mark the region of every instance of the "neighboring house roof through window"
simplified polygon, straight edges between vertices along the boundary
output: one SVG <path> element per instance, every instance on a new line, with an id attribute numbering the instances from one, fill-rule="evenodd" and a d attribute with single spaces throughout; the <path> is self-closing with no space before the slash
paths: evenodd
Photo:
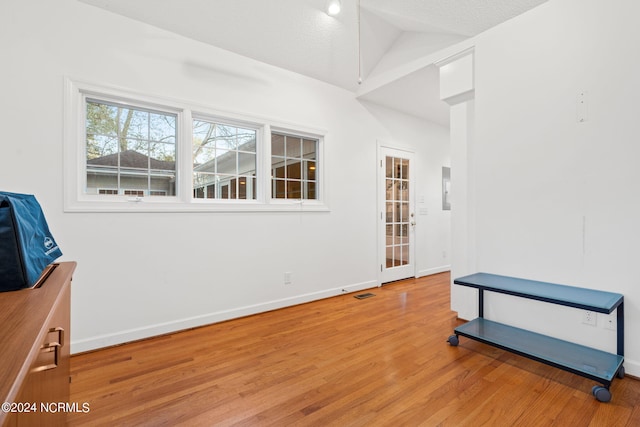
<path id="1" fill-rule="evenodd" d="M 133 150 L 127 150 L 125 151 L 87 160 L 88 165 L 117 167 L 126 168 L 150 169 L 175 171 L 175 161 L 165 161 L 155 159 Z M 118 161 L 118 156 L 120 156 L 119 164 Z"/>

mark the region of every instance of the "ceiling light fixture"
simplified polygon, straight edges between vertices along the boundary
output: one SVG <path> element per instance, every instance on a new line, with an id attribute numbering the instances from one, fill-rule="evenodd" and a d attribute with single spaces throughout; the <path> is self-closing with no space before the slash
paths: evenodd
<path id="1" fill-rule="evenodd" d="M 335 16 L 336 15 L 340 12 L 341 8 L 341 1 L 339 0 L 328 0 L 327 7 L 327 14 L 331 16 Z"/>

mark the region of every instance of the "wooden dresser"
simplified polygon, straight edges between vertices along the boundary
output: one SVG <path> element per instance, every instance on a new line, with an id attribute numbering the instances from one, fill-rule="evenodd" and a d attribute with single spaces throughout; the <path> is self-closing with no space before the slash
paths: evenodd
<path id="1" fill-rule="evenodd" d="M 70 283 L 76 266 L 76 262 L 63 262 L 58 264 L 39 288 L 0 293 L 0 340 L 2 347 L 0 358 L 0 401 L 3 405 L 0 414 L 0 426 L 62 426 L 66 424 L 66 414 L 72 407 L 69 401 L 70 356 Z"/>

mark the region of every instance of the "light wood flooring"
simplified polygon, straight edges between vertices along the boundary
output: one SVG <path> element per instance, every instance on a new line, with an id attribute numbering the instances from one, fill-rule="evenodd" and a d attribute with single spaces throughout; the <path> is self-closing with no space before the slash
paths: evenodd
<path id="1" fill-rule="evenodd" d="M 392 283 L 370 291 L 376 296 L 360 301 L 350 294 L 71 357 L 71 402 L 89 402 L 91 412 L 70 414 L 69 426 L 462 426 L 640 426 L 640 381 L 628 376 L 611 384 L 612 402 L 600 403 L 590 395 L 595 382 L 462 337 L 458 347 L 452 347 L 445 341 L 459 322 L 449 308 L 449 273 Z"/>

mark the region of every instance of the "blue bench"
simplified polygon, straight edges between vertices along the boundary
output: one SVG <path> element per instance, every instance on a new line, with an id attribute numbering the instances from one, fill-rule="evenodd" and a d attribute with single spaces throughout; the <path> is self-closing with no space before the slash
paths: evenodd
<path id="1" fill-rule="evenodd" d="M 479 317 L 454 329 L 454 334 L 447 339 L 450 345 L 455 346 L 459 345 L 459 336 L 464 336 L 573 373 L 593 380 L 602 384 L 593 387 L 592 393 L 598 401 L 607 402 L 611 400 L 610 386 L 614 377 L 624 378 L 624 298 L 621 294 L 484 273 L 478 273 L 455 279 L 454 284 L 479 289 Z M 616 310 L 617 318 L 617 355 L 607 352 L 485 319 L 484 314 L 484 291 L 494 292 L 601 313 L 609 314 Z"/>

